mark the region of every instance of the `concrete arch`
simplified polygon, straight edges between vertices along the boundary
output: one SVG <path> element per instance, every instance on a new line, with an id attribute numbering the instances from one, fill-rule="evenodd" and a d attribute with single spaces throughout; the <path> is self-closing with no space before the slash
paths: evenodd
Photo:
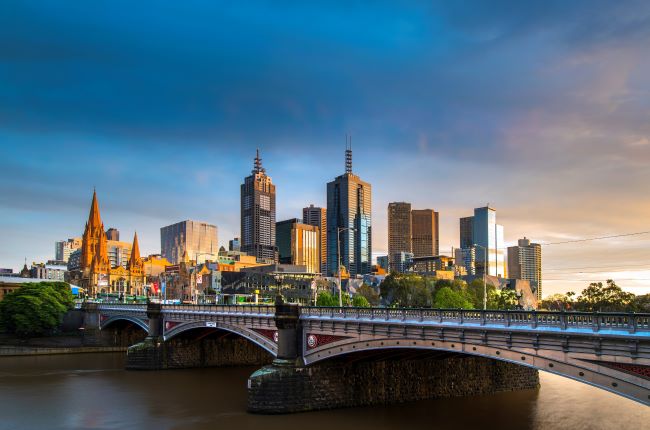
<path id="1" fill-rule="evenodd" d="M 115 315 L 117 316 L 112 316 L 104 321 L 100 325 L 100 329 L 104 329 L 113 323 L 121 320 L 126 321 L 133 323 L 141 328 L 148 334 L 149 332 L 149 328 L 147 324 L 142 320 L 132 316 L 122 315 Z"/>
<path id="2" fill-rule="evenodd" d="M 596 387 L 650 406 L 650 381 L 639 376 L 586 360 L 582 360 L 570 357 L 564 360 L 554 357 L 544 356 L 541 351 L 537 353 L 487 345 L 480 345 L 448 340 L 415 340 L 407 338 L 391 338 L 380 339 L 352 339 L 335 342 L 303 352 L 303 360 L 305 365 L 310 365 L 330 359 L 358 352 L 384 350 L 407 349 L 416 350 L 450 352 L 483 357 L 512 363 L 548 372 Z"/>
<path id="3" fill-rule="evenodd" d="M 249 329 L 230 324 L 217 322 L 212 326 L 208 326 L 205 321 L 194 321 L 181 324 L 174 327 L 163 335 L 165 342 L 185 332 L 196 329 L 210 329 L 214 331 L 226 331 L 237 335 L 247 340 L 265 350 L 275 357 L 277 354 L 277 346 L 274 342 L 259 334 Z"/>

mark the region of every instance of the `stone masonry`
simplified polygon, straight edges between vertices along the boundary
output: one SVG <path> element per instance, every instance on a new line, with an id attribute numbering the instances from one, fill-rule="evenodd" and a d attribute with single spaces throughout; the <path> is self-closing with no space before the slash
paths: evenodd
<path id="1" fill-rule="evenodd" d="M 396 403 L 444 397 L 491 394 L 497 392 L 539 388 L 538 370 L 509 363 L 486 358 L 456 355 L 446 359 L 424 359 L 360 361 L 350 363 L 333 361 L 320 363 L 307 367 L 297 367 L 287 363 L 283 365 L 279 362 L 256 371 L 249 379 L 248 408 L 250 412 L 271 414 L 290 413 L 334 408 Z"/>

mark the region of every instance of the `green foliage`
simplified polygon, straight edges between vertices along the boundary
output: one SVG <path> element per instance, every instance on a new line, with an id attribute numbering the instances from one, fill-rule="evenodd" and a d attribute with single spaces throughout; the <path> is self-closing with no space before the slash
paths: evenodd
<path id="1" fill-rule="evenodd" d="M 495 309 L 510 310 L 517 309 L 519 301 L 517 295 L 515 291 L 510 289 L 503 289 L 495 291 L 495 296 L 494 294 L 493 301 L 495 304 L 494 308 L 489 309 Z"/>
<path id="2" fill-rule="evenodd" d="M 473 303 L 469 300 L 469 296 L 466 291 L 454 291 L 450 286 L 445 286 L 436 290 L 434 302 L 434 307 L 438 308 L 453 309 L 474 309 Z"/>
<path id="3" fill-rule="evenodd" d="M 368 285 L 364 284 L 357 291 L 357 296 L 364 297 L 369 304 L 373 306 L 378 306 L 380 302 L 380 295 L 376 292 L 374 288 Z"/>
<path id="4" fill-rule="evenodd" d="M 395 307 L 430 307 L 432 303 L 432 290 L 429 283 L 421 276 L 414 274 L 404 274 L 392 273 L 385 278 L 380 287 L 380 297 L 388 306 Z"/>
<path id="5" fill-rule="evenodd" d="M 334 294 L 328 291 L 323 291 L 318 294 L 316 301 L 316 306 L 339 307 L 339 299 L 338 292 Z M 344 292 L 342 298 L 343 306 L 350 306 L 350 299 L 348 294 Z"/>
<path id="6" fill-rule="evenodd" d="M 573 294 L 553 294 L 555 295 L 548 296 L 542 300 L 539 306 L 540 309 L 552 311 L 563 311 L 569 310 L 573 308 L 574 304 L 572 297 Z"/>
<path id="7" fill-rule="evenodd" d="M 371 306 L 367 299 L 363 296 L 359 295 L 355 295 L 352 300 L 352 306 L 355 307 L 362 307 L 366 308 Z"/>
<path id="8" fill-rule="evenodd" d="M 635 299 L 635 294 L 624 292 L 621 288 L 617 286 L 613 280 L 607 280 L 604 287 L 602 282 L 592 283 L 582 292 L 577 301 L 578 309 L 586 311 L 599 311 L 603 312 L 620 311 L 629 310 Z"/>
<path id="9" fill-rule="evenodd" d="M 5 331 L 23 337 L 43 335 L 57 328 L 65 314 L 74 304 L 73 297 L 68 284 L 61 282 L 43 282 L 26 284 L 17 290 L 5 296 L 4 300 L 0 302 L 0 325 Z"/>

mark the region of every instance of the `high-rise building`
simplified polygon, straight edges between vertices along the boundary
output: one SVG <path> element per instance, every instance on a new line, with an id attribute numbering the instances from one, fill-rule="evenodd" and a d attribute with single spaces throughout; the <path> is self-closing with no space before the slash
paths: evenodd
<path id="1" fill-rule="evenodd" d="M 371 223 L 371 185 L 352 172 L 352 150 L 348 147 L 346 154 L 345 173 L 327 184 L 327 249 L 328 273 L 332 276 L 337 275 L 339 270 L 339 247 L 340 249 L 340 261 L 351 276 L 370 273 L 371 269 L 372 228 Z"/>
<path id="2" fill-rule="evenodd" d="M 385 256 L 378 256 L 377 259 L 377 265 L 386 271 L 390 270 L 389 269 L 389 259 L 387 255 Z"/>
<path id="3" fill-rule="evenodd" d="M 472 216 L 460 218 L 460 248 L 468 248 L 472 247 L 474 243 L 473 234 L 473 229 L 474 217 Z"/>
<path id="4" fill-rule="evenodd" d="M 68 262 L 71 254 L 76 250 L 81 248 L 82 242 L 82 237 L 74 237 L 76 238 L 71 238 L 66 241 L 59 241 L 55 242 L 55 260 Z"/>
<path id="5" fill-rule="evenodd" d="M 411 211 L 412 237 L 412 244 L 411 249 L 415 257 L 435 256 L 439 255 L 439 213 L 431 209 L 425 209 L 417 210 L 415 209 Z"/>
<path id="6" fill-rule="evenodd" d="M 238 252 L 241 251 L 241 244 L 240 239 L 241 238 L 237 237 L 229 241 L 229 251 L 234 251 Z"/>
<path id="7" fill-rule="evenodd" d="M 474 209 L 474 216 L 470 217 L 465 217 L 460 219 L 460 235 L 461 249 L 475 248 L 474 255 L 477 275 L 485 274 L 495 276 L 506 277 L 506 265 L 504 247 L 504 239 L 503 226 L 496 224 L 496 210 L 487 206 Z M 468 267 L 468 274 L 470 270 Z"/>
<path id="8" fill-rule="evenodd" d="M 389 266 L 390 270 L 400 272 L 404 271 L 405 265 L 402 263 L 404 259 L 403 254 L 412 252 L 412 233 L 411 204 L 404 202 L 394 202 L 388 204 L 388 246 Z"/>
<path id="9" fill-rule="evenodd" d="M 320 250 L 320 231 L 318 227 L 302 223 L 300 219 L 290 219 L 276 223 L 276 243 L 278 250 L 280 264 L 287 264 L 305 266 L 308 273 L 319 273 L 320 269 L 320 262 L 319 258 Z"/>
<path id="10" fill-rule="evenodd" d="M 319 244 L 319 250 L 320 272 L 326 275 L 327 271 L 327 211 L 325 208 L 315 207 L 312 203 L 309 207 L 303 208 L 303 223 L 314 226 L 319 228 L 320 233 Z"/>
<path id="11" fill-rule="evenodd" d="M 276 226 L 276 189 L 262 165 L 258 149 L 254 162 L 254 166 L 250 176 L 246 177 L 241 187 L 241 250 L 249 255 L 254 256 L 259 260 L 268 260 L 277 261 L 276 236 L 275 230 Z"/>
<path id="12" fill-rule="evenodd" d="M 160 228 L 161 236 L 161 251 L 162 257 L 167 259 L 171 264 L 179 264 L 185 255 L 190 260 L 199 262 L 207 260 L 211 260 L 216 261 L 219 249 L 218 244 L 218 235 L 217 226 L 203 222 L 190 220 L 186 220 L 167 226 Z"/>
<path id="13" fill-rule="evenodd" d="M 524 237 L 523 239 L 519 239 L 517 246 L 508 247 L 508 275 L 510 278 L 527 280 L 530 282 L 531 288 L 536 295 L 538 301 L 542 301 L 542 270 L 541 245 L 536 243 L 531 243 L 530 240 Z"/>
<path id="14" fill-rule="evenodd" d="M 110 240 L 115 241 L 119 241 L 119 231 L 115 228 L 109 228 L 106 232 L 107 239 L 110 241 Z"/>

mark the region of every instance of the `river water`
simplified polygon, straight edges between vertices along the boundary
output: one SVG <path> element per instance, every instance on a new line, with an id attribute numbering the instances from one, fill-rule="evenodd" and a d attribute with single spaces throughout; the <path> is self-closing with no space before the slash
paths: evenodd
<path id="1" fill-rule="evenodd" d="M 246 379 L 256 368 L 216 368 L 144 372 L 124 371 L 124 353 L 107 353 L 48 356 L 14 357 L 0 357 L 0 429 L 36 430 L 41 429 L 224 429 L 307 429 L 311 430 L 418 429 L 581 429 L 650 429 L 650 408 L 578 382 L 541 372 L 541 389 L 474 397 L 430 400 L 398 405 L 333 410 L 281 416 L 263 416 L 248 414 L 246 410 Z"/>

